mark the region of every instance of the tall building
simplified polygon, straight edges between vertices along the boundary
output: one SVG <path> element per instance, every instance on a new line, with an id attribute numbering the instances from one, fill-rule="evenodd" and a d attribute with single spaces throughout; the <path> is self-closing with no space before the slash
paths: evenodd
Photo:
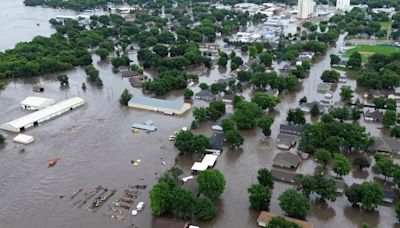
<path id="1" fill-rule="evenodd" d="M 306 19 L 308 18 L 314 13 L 315 3 L 313 0 L 298 0 L 298 9 L 297 18 L 302 19 Z"/>
<path id="2" fill-rule="evenodd" d="M 336 3 L 336 9 L 344 11 L 348 11 L 350 8 L 350 0 L 337 0 Z"/>

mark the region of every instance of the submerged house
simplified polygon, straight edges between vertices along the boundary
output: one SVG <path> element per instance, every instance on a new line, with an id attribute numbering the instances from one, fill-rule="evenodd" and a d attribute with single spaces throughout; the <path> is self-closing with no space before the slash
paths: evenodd
<path id="1" fill-rule="evenodd" d="M 210 144 L 208 149 L 211 153 L 211 151 L 216 151 L 221 152 L 223 151 L 224 137 L 224 133 L 222 132 L 215 132 L 210 138 Z"/>
<path id="2" fill-rule="evenodd" d="M 56 103 L 57 102 L 53 99 L 40 97 L 36 97 L 28 96 L 30 97 L 26 97 L 23 101 L 21 101 L 20 105 L 22 109 L 33 110 L 39 110 L 47 107 L 52 105 Z"/>
<path id="3" fill-rule="evenodd" d="M 292 124 L 288 123 L 290 124 L 280 124 L 280 133 L 287 134 L 295 135 L 299 135 L 301 134 L 303 130 L 303 126 L 302 125 Z"/>
<path id="4" fill-rule="evenodd" d="M 276 214 L 264 211 L 262 211 L 259 216 L 257 220 L 257 224 L 262 227 L 266 227 L 271 220 L 271 219 L 275 217 L 280 216 Z M 289 222 L 295 223 L 296 224 L 302 228 L 312 228 L 314 227 L 312 223 L 305 221 L 297 219 L 291 218 L 292 217 L 281 216 L 282 218 Z"/>
<path id="5" fill-rule="evenodd" d="M 380 136 L 382 137 L 373 137 L 374 141 L 374 143 L 372 147 L 370 148 L 371 152 L 382 153 L 392 155 L 399 155 L 400 153 L 400 141 L 399 139 L 385 136 Z"/>
<path id="6" fill-rule="evenodd" d="M 301 158 L 295 154 L 288 152 L 281 152 L 283 153 L 278 153 L 273 160 L 273 164 L 274 166 L 286 168 L 291 169 L 297 169 L 301 161 Z"/>
<path id="7" fill-rule="evenodd" d="M 276 142 L 278 148 L 286 150 L 290 150 L 292 147 L 296 146 L 298 138 L 294 135 L 285 134 L 279 133 Z"/>
<path id="8" fill-rule="evenodd" d="M 382 111 L 376 110 L 372 111 L 366 110 L 368 111 L 364 112 L 364 120 L 367 121 L 378 122 L 382 121 L 384 114 Z"/>
<path id="9" fill-rule="evenodd" d="M 271 170 L 271 174 L 273 178 L 273 179 L 290 183 L 294 184 L 297 174 L 293 172 L 283 170 L 279 169 L 272 168 Z"/>
<path id="10" fill-rule="evenodd" d="M 172 115 L 177 114 L 179 115 L 184 113 L 190 109 L 191 105 L 190 104 L 179 101 L 173 101 L 160 99 L 152 98 L 141 96 L 134 96 L 129 100 L 128 105 L 128 107 L 136 108 L 146 110 L 161 112 L 165 114 Z"/>
<path id="11" fill-rule="evenodd" d="M 208 101 L 211 101 L 216 99 L 216 97 L 210 90 L 206 89 L 207 90 L 202 90 L 197 93 L 196 93 L 194 97 L 197 99 Z"/>

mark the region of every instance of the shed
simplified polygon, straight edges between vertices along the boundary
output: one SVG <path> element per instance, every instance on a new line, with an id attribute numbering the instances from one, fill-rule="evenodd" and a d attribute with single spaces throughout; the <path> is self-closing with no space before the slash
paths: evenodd
<path id="1" fill-rule="evenodd" d="M 383 201 L 387 203 L 393 203 L 395 197 L 395 193 L 393 189 L 389 188 L 383 188 L 382 191 L 383 189 L 383 194 L 384 196 Z"/>
<path id="2" fill-rule="evenodd" d="M 30 127 L 37 126 L 41 123 L 64 113 L 72 110 L 82 105 L 86 102 L 82 98 L 78 97 L 74 97 L 63 101 L 43 109 L 39 110 L 27 115 L 14 120 L 4 124 L 0 126 L 0 129 L 15 132 L 25 131 L 24 130 Z"/>
<path id="3" fill-rule="evenodd" d="M 302 125 L 292 124 L 288 123 L 290 124 L 281 124 L 280 127 L 280 133 L 295 135 L 299 135 L 301 134 L 303 130 L 303 126 Z"/>
<path id="4" fill-rule="evenodd" d="M 215 95 L 213 94 L 212 93 L 210 90 L 206 89 L 207 90 L 202 90 L 197 93 L 196 93 L 194 97 L 197 99 L 208 101 L 211 101 L 216 99 Z"/>
<path id="5" fill-rule="evenodd" d="M 26 144 L 32 143 L 34 141 L 34 137 L 32 136 L 27 135 L 23 134 L 18 134 L 17 136 L 13 138 L 13 141 L 17 143 Z"/>
<path id="6" fill-rule="evenodd" d="M 372 111 L 366 110 L 368 111 L 364 112 L 364 120 L 367 121 L 379 122 L 382 121 L 384 114 L 382 111 L 376 110 Z"/>
<path id="7" fill-rule="evenodd" d="M 347 187 L 346 183 L 342 180 L 338 179 L 333 179 L 335 182 L 336 188 L 336 192 L 341 194 L 345 192 L 344 191 L 348 188 Z"/>
<path id="8" fill-rule="evenodd" d="M 30 97 L 26 97 L 23 101 L 21 101 L 20 105 L 22 109 L 35 110 L 39 110 L 47 107 L 52 105 L 56 103 L 57 102 L 53 99 L 48 98 L 38 97 L 28 96 Z"/>
<path id="9" fill-rule="evenodd" d="M 292 183 L 296 182 L 295 181 L 295 177 L 296 179 L 297 174 L 292 172 L 272 168 L 271 170 L 271 174 L 274 179 L 276 180 Z"/>
<path id="10" fill-rule="evenodd" d="M 202 163 L 207 165 L 209 167 L 214 167 L 215 164 L 217 160 L 218 156 L 216 155 L 210 154 L 206 154 L 203 159 L 202 162 Z"/>
<path id="11" fill-rule="evenodd" d="M 210 144 L 208 149 L 216 150 L 221 151 L 223 150 L 224 139 L 224 135 L 223 132 L 215 132 L 217 133 L 213 133 L 213 134 L 210 138 Z"/>
<path id="12" fill-rule="evenodd" d="M 188 228 L 189 226 L 189 222 L 181 220 L 172 219 L 164 218 L 157 218 L 155 221 L 153 228 Z"/>
<path id="13" fill-rule="evenodd" d="M 277 142 L 277 147 L 281 149 L 288 150 L 295 146 L 297 143 L 297 137 L 295 135 L 283 134 L 279 133 L 277 137 L 276 144 Z"/>
<path id="14" fill-rule="evenodd" d="M 208 168 L 207 164 L 205 164 L 201 162 L 195 162 L 192 167 L 192 169 L 191 167 L 192 172 L 204 171 Z"/>
<path id="15" fill-rule="evenodd" d="M 299 166 L 301 159 L 298 155 L 288 152 L 281 152 L 283 153 L 278 153 L 275 157 L 273 161 L 273 165 L 275 166 L 287 168 L 291 169 L 295 169 Z"/>
<path id="16" fill-rule="evenodd" d="M 262 211 L 259 216 L 257 220 L 258 225 L 262 227 L 266 227 L 271 219 L 274 217 L 280 216 L 278 215 L 273 213 Z M 294 223 L 298 225 L 302 228 L 312 228 L 314 227 L 312 223 L 301 220 L 296 219 L 284 216 L 281 216 L 281 217 L 287 221 Z"/>
<path id="17" fill-rule="evenodd" d="M 133 125 L 132 123 L 132 128 L 135 129 L 141 129 L 143 130 L 152 132 L 157 130 L 157 128 L 155 126 L 143 124 L 138 123 L 134 123 Z"/>
<path id="18" fill-rule="evenodd" d="M 167 114 L 182 114 L 189 110 L 192 106 L 190 104 L 179 101 L 174 101 L 152 98 L 150 98 L 142 96 L 133 96 L 128 103 L 128 107 L 136 108 L 145 110 L 149 110 L 153 111 L 160 112 Z"/>

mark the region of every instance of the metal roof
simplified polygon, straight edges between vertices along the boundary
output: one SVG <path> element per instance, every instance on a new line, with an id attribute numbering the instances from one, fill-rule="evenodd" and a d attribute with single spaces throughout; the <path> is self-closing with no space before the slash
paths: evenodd
<path id="1" fill-rule="evenodd" d="M 28 106 L 32 106 L 37 107 L 47 104 L 51 105 L 55 103 L 55 101 L 54 99 L 39 97 L 28 96 L 30 97 L 26 97 L 22 102 L 21 100 L 21 105 Z"/>
<path id="2" fill-rule="evenodd" d="M 172 109 L 179 111 L 183 108 L 184 104 L 183 102 L 177 101 L 164 100 L 162 99 L 151 98 L 140 96 L 133 96 L 129 102 L 130 103 L 138 104 L 140 105 L 151 106 L 155 108 L 159 108 Z"/>

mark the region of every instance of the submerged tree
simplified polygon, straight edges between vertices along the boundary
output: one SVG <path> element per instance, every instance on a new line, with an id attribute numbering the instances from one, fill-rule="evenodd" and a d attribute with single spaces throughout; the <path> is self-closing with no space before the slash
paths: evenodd
<path id="1" fill-rule="evenodd" d="M 122 93 L 120 97 L 119 101 L 121 105 L 127 106 L 129 101 L 133 96 L 128 90 L 129 89 L 125 89 Z"/>
<path id="2" fill-rule="evenodd" d="M 207 197 L 213 200 L 214 199 L 218 198 L 223 192 L 225 188 L 226 183 L 223 175 L 219 170 L 215 169 L 207 169 L 209 170 L 202 171 L 198 176 L 197 181 L 199 185 L 199 189 L 201 193 L 202 193 Z"/>
<path id="3" fill-rule="evenodd" d="M 249 198 L 250 203 L 252 208 L 256 209 L 257 210 L 262 210 L 266 211 L 269 210 L 269 206 L 271 197 L 271 191 L 267 188 L 264 186 L 260 184 L 255 184 L 253 185 L 252 185 L 248 188 Z"/>

